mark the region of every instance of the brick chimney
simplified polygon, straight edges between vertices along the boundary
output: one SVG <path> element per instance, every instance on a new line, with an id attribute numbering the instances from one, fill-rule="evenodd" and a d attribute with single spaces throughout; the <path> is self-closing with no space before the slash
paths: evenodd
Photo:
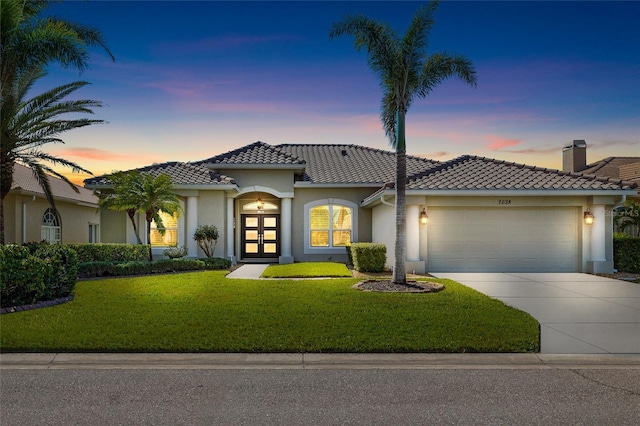
<path id="1" fill-rule="evenodd" d="M 587 145 L 584 140 L 574 140 L 574 141 L 565 145 L 562 150 L 563 162 L 562 170 L 570 172 L 580 172 L 586 168 L 586 153 Z"/>

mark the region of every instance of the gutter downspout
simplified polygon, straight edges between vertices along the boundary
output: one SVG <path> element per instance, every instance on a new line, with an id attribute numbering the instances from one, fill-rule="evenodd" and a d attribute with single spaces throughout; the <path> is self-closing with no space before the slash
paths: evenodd
<path id="1" fill-rule="evenodd" d="M 621 207 L 625 204 L 627 199 L 627 195 L 625 194 L 624 194 L 619 202 L 612 207 L 612 210 L 614 210 L 619 207 Z"/>
<path id="2" fill-rule="evenodd" d="M 27 209 L 26 205 L 36 200 L 36 196 L 34 195 L 31 200 L 22 202 L 22 243 L 24 244 L 26 241 L 26 227 Z"/>
<path id="3" fill-rule="evenodd" d="M 385 197 L 384 194 L 381 194 L 380 200 L 382 204 L 384 204 L 395 208 L 395 204 L 387 202 L 384 197 Z"/>

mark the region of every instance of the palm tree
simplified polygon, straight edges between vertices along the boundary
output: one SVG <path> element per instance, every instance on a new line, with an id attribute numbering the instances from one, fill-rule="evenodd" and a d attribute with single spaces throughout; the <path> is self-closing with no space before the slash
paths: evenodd
<path id="1" fill-rule="evenodd" d="M 405 266 L 406 250 L 406 159 L 405 116 L 414 98 L 425 98 L 440 82 L 454 75 L 471 86 L 476 86 L 476 72 L 470 60 L 463 56 L 445 53 L 427 54 L 428 36 L 434 23 L 434 16 L 439 1 L 432 1 L 418 9 L 405 35 L 401 37 L 388 25 L 363 16 L 348 16 L 332 25 L 329 33 L 330 39 L 347 34 L 354 37 L 354 46 L 357 51 L 366 48 L 370 68 L 378 75 L 383 93 L 380 116 L 385 133 L 396 152 L 396 176 L 395 180 L 396 198 L 395 208 L 396 222 L 395 261 L 392 282 L 399 284 L 406 284 L 406 270 Z"/>
<path id="2" fill-rule="evenodd" d="M 1 0 L 0 5 L 0 67 L 1 103 L 10 97 L 15 84 L 23 73 L 46 67 L 50 62 L 57 62 L 66 68 L 72 67 L 80 71 L 87 69 L 89 56 L 87 47 L 100 46 L 114 61 L 114 57 L 108 48 L 100 32 L 93 28 L 52 17 L 42 17 L 38 16 L 54 1 L 48 0 Z"/>
<path id="3" fill-rule="evenodd" d="M 635 231 L 637 237 L 640 237 L 640 203 L 634 200 L 627 200 L 624 207 L 615 212 L 616 213 L 614 220 L 617 230 L 624 233 L 626 230 Z"/>
<path id="4" fill-rule="evenodd" d="M 11 188 L 15 161 L 19 161 L 32 168 L 51 205 L 55 209 L 48 182 L 47 172 L 59 177 L 76 189 L 74 185 L 63 176 L 42 165 L 38 160 L 49 161 L 55 165 L 69 166 L 74 171 L 89 172 L 69 161 L 48 155 L 38 148 L 44 144 L 63 141 L 55 136 L 61 132 L 99 122 L 99 120 L 50 120 L 68 112 L 91 112 L 90 108 L 101 105 L 96 101 L 59 102 L 62 98 L 88 83 L 78 82 L 60 86 L 27 102 L 27 92 L 36 80 L 44 76 L 46 65 L 56 61 L 64 67 L 71 67 L 82 71 L 88 67 L 88 47 L 95 46 L 102 47 L 113 60 L 114 58 L 105 43 L 101 34 L 96 29 L 56 18 L 38 16 L 53 1 L 47 0 L 0 0 L 0 113 L 1 121 L 0 134 L 2 154 L 0 160 L 1 173 L 0 182 L 2 201 Z M 4 205 L 0 201 L 0 244 L 4 244 Z"/>
<path id="5" fill-rule="evenodd" d="M 136 182 L 139 178 L 139 174 L 136 170 L 135 172 L 119 172 L 106 176 L 112 184 L 112 192 L 101 192 L 97 193 L 100 207 L 118 211 L 126 211 L 129 218 L 132 224 L 138 244 L 142 244 L 135 218 L 139 205 L 139 195 L 136 191 Z"/>
<path id="6" fill-rule="evenodd" d="M 57 87 L 30 99 L 26 99 L 27 93 L 37 79 L 45 75 L 43 70 L 33 70 L 29 73 L 24 73 L 16 84 L 15 96 L 3 103 L 0 112 L 0 123 L 2 130 L 2 141 L 0 148 L 1 181 L 0 186 L 0 217 L 1 239 L 0 243 L 4 244 L 4 199 L 11 189 L 14 163 L 19 162 L 31 168 L 52 208 L 56 210 L 55 203 L 47 176 L 53 175 L 65 181 L 78 193 L 78 188 L 64 176 L 40 161 L 45 161 L 55 165 L 69 167 L 75 172 L 91 173 L 75 163 L 49 154 L 41 150 L 42 145 L 53 143 L 65 143 L 58 136 L 63 132 L 82 127 L 103 122 L 102 120 L 84 118 L 72 119 L 64 119 L 59 116 L 71 113 L 93 114 L 93 109 L 101 106 L 101 102 L 90 100 L 65 100 L 66 97 L 89 83 L 80 81 Z"/>
<path id="7" fill-rule="evenodd" d="M 147 225 L 147 240 L 149 244 L 149 260 L 153 260 L 151 245 L 151 223 L 155 222 L 157 230 L 164 236 L 165 229 L 160 212 L 172 215 L 180 214 L 183 210 L 178 197 L 174 192 L 171 177 L 167 174 L 160 174 L 156 176 L 150 173 L 141 173 L 138 169 L 126 172 L 120 172 L 108 177 L 113 184 L 113 193 L 102 196 L 104 201 L 102 202 L 105 206 L 116 210 L 127 211 L 132 222 L 136 211 L 144 212 Z"/>

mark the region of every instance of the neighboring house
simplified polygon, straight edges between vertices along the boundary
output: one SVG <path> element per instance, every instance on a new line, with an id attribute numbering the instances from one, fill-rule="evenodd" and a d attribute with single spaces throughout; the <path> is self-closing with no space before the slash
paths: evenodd
<path id="1" fill-rule="evenodd" d="M 98 208 L 98 200 L 91 190 L 78 186 L 79 193 L 75 192 L 66 182 L 53 176 L 49 177 L 50 187 L 56 203 L 57 213 L 52 209 L 31 169 L 15 163 L 11 190 L 4 200 L 5 230 L 5 237 L 6 243 L 21 243 L 46 240 L 52 243 L 76 243 L 99 242 L 100 215 Z"/>
<path id="2" fill-rule="evenodd" d="M 564 146 L 562 151 L 563 155 L 563 171 L 574 172 L 629 181 L 640 183 L 640 156 L 630 157 L 608 157 L 587 165 L 587 143 L 583 140 L 575 140 Z"/>
<path id="3" fill-rule="evenodd" d="M 183 202 L 185 212 L 174 224 L 168 241 L 156 240 L 156 253 L 162 254 L 162 244 L 187 245 L 191 256 L 202 255 L 192 237 L 197 226 L 203 224 L 216 225 L 221 232 L 215 255 L 243 262 L 346 261 L 345 245 L 349 242 L 378 242 L 387 245 L 387 266 L 393 265 L 395 230 L 394 202 L 395 156 L 393 152 L 352 145 L 273 145 L 257 142 L 198 162 L 154 164 L 139 170 L 154 174 L 167 173 L 173 178 L 176 192 Z M 443 163 L 408 155 L 407 160 L 407 266 L 409 272 L 439 271 L 572 272 L 609 272 L 613 271 L 611 208 L 625 196 L 637 193 L 637 184 L 466 155 Z M 135 242 L 131 227 L 124 212 L 102 212 L 102 241 L 107 242 Z M 110 182 L 103 176 L 84 180 L 87 188 L 108 190 Z M 586 224 L 585 217 L 593 217 L 593 224 Z"/>

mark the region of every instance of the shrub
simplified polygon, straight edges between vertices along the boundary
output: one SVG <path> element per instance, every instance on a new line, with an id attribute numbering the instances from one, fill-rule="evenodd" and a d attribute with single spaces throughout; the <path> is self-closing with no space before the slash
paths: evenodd
<path id="1" fill-rule="evenodd" d="M 185 246 L 179 247 L 181 246 L 177 246 L 175 247 L 171 247 L 164 250 L 163 253 L 166 256 L 173 259 L 176 258 L 180 258 L 186 256 L 188 253 L 188 248 Z"/>
<path id="2" fill-rule="evenodd" d="M 613 249 L 614 267 L 621 272 L 636 273 L 640 273 L 640 237 L 630 237 L 614 237 L 613 244 Z"/>
<path id="3" fill-rule="evenodd" d="M 383 272 L 385 267 L 386 259 L 386 247 L 384 244 L 368 243 L 352 243 L 351 248 L 351 253 L 354 269 L 361 272 Z"/>
<path id="4" fill-rule="evenodd" d="M 214 256 L 215 249 L 219 235 L 217 227 L 213 225 L 199 225 L 196 230 L 194 234 L 194 239 L 198 245 L 203 251 L 208 258 Z"/>
<path id="5" fill-rule="evenodd" d="M 51 264 L 42 259 L 32 256 L 28 247 L 13 244 L 4 246 L 0 245 L 0 306 L 4 307 L 15 306 L 33 303 L 42 298 L 45 293 L 45 277 L 51 274 Z"/>
<path id="6" fill-rule="evenodd" d="M 79 263 L 103 261 L 135 261 L 148 259 L 148 245 L 133 244 L 91 243 L 85 244 L 69 244 L 68 246 L 74 249 L 78 255 Z"/>
<path id="7" fill-rule="evenodd" d="M 67 296 L 73 292 L 76 283 L 78 271 L 78 257 L 76 251 L 67 246 L 59 245 L 41 244 L 35 251 L 33 255 L 38 258 L 42 259 L 51 266 L 44 278 L 44 282 L 45 292 L 40 300 L 48 300 Z"/>
<path id="8" fill-rule="evenodd" d="M 225 259 L 214 258 L 202 259 L 183 259 L 167 259 L 151 261 L 107 262 L 102 261 L 96 262 L 87 262 L 79 265 L 79 276 L 83 278 L 88 278 L 110 276 L 141 275 L 146 274 L 155 274 L 171 272 L 226 269 L 230 266 L 230 262 Z"/>

